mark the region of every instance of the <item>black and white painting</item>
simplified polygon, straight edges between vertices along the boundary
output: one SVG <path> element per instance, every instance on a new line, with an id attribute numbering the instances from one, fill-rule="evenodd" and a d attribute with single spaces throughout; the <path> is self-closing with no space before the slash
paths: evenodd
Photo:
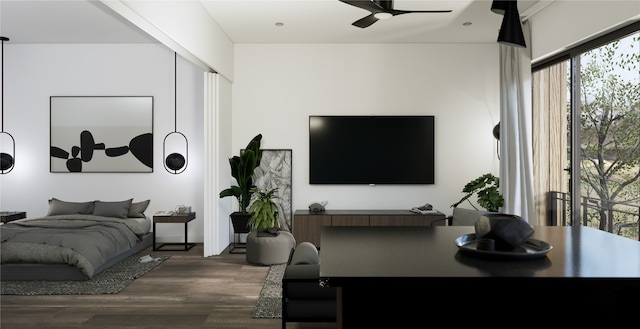
<path id="1" fill-rule="evenodd" d="M 278 188 L 278 194 L 279 198 L 275 200 L 279 210 L 281 223 L 281 228 L 291 232 L 292 214 L 292 149 L 263 149 L 261 162 L 259 167 L 254 170 L 254 184 L 261 189 L 267 189 Z"/>
<path id="2" fill-rule="evenodd" d="M 153 96 L 50 96 L 50 172 L 153 172 Z"/>

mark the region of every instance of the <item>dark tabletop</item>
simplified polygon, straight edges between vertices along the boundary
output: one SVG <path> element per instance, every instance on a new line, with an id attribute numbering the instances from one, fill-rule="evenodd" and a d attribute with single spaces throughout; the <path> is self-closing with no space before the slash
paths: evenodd
<path id="1" fill-rule="evenodd" d="M 504 277 L 585 278 L 640 278 L 640 242 L 588 227 L 535 227 L 535 233 L 531 238 L 550 244 L 553 248 L 542 257 L 523 260 L 502 260 L 486 259 L 460 253 L 455 240 L 462 235 L 474 233 L 474 227 L 467 226 L 435 227 L 323 227 L 321 238 L 321 255 L 320 278 L 328 284 L 338 286 L 352 280 L 395 278 L 417 278 L 440 277 L 455 278 Z"/>

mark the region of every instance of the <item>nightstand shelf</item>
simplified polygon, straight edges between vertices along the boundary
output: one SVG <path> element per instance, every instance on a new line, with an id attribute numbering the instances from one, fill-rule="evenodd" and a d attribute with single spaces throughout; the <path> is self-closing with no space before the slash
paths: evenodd
<path id="1" fill-rule="evenodd" d="M 5 223 L 16 220 L 26 218 L 26 212 L 14 211 L 1 211 L 0 214 L 0 222 Z"/>
<path id="2" fill-rule="evenodd" d="M 173 251 L 187 251 L 194 247 L 197 243 L 188 243 L 188 235 L 187 226 L 189 222 L 196 218 L 196 212 L 181 214 L 177 213 L 167 216 L 161 216 L 153 215 L 153 250 L 156 251 L 160 250 Z M 156 223 L 184 223 L 184 243 L 162 243 L 158 245 L 156 243 Z M 168 246 L 183 246 L 179 249 L 174 248 L 172 249 L 162 249 Z"/>

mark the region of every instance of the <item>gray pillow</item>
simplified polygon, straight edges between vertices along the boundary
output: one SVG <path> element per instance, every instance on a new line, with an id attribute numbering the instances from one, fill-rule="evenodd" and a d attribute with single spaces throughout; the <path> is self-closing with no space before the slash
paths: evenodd
<path id="1" fill-rule="evenodd" d="M 111 202 L 99 201 L 95 201 L 93 215 L 99 216 L 110 217 L 123 218 L 127 218 L 133 199 L 129 199 L 124 201 Z"/>
<path id="2" fill-rule="evenodd" d="M 50 216 L 58 215 L 79 214 L 91 214 L 93 210 L 94 201 L 86 202 L 71 202 L 63 201 L 55 198 L 49 199 L 49 207 L 47 215 Z"/>
<path id="3" fill-rule="evenodd" d="M 141 202 L 132 203 L 129 209 L 128 216 L 128 217 L 133 218 L 144 218 L 146 217 L 144 213 L 144 212 L 147 208 L 150 202 L 150 200 L 146 200 Z"/>

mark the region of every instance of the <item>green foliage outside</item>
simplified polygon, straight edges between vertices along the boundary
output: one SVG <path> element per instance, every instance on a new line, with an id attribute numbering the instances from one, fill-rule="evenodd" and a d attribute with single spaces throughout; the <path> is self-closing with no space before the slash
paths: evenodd
<path id="1" fill-rule="evenodd" d="M 581 196 L 590 198 L 597 207 L 589 207 L 588 217 L 589 225 L 611 232 L 617 231 L 623 222 L 637 222 L 640 197 L 640 33 L 635 33 L 622 41 L 619 40 L 585 53 L 581 57 L 580 85 L 581 121 Z M 638 233 L 636 224 L 635 240 Z"/>

